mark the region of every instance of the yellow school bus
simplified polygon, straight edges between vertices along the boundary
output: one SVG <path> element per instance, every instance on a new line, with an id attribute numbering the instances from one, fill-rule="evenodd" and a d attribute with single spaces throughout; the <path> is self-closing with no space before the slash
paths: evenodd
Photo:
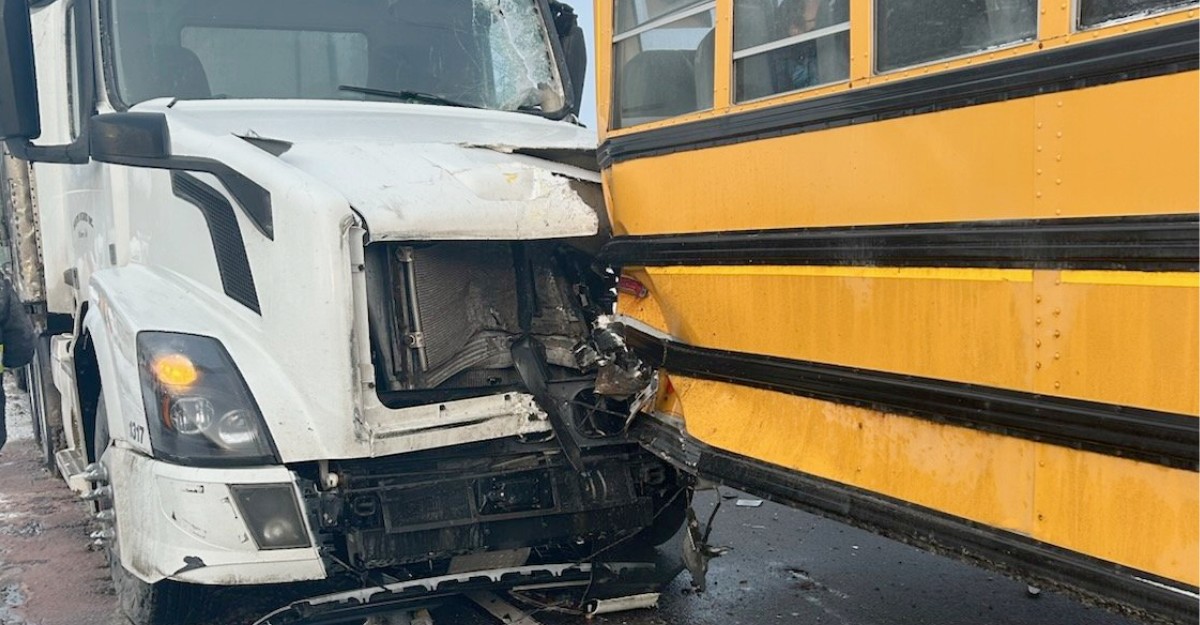
<path id="1" fill-rule="evenodd" d="M 1198 374 L 1198 221 L 1198 4 L 1180 0 L 598 0 L 596 37 L 602 174 L 614 237 L 601 256 L 623 274 L 618 311 L 629 344 L 662 373 L 657 403 L 632 431 L 651 449 L 696 474 L 1154 620 L 1196 623 L 1198 596 Z"/>

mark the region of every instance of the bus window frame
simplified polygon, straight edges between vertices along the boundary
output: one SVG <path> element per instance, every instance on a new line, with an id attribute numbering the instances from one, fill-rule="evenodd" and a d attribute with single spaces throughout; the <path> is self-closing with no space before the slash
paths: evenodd
<path id="1" fill-rule="evenodd" d="M 608 80 L 609 84 L 609 115 L 604 125 L 607 133 L 620 132 L 635 128 L 650 127 L 691 117 L 699 113 L 711 113 L 718 110 L 716 100 L 708 107 L 653 120 L 630 124 L 616 124 L 620 108 L 620 92 L 618 81 L 619 73 L 616 50 L 619 43 L 672 23 L 712 11 L 714 15 L 712 28 L 716 31 L 721 28 L 718 8 L 722 0 L 703 0 L 649 20 L 625 31 L 617 32 L 616 0 L 608 0 L 611 7 L 610 13 L 611 31 L 609 38 Z M 713 72 L 715 78 L 716 63 L 714 58 Z"/>
<path id="2" fill-rule="evenodd" d="M 717 0 L 702 0 L 701 2 L 683 8 L 677 11 L 665 14 L 638 25 L 626 31 L 618 32 L 614 28 L 612 39 L 613 46 L 620 42 L 681 20 L 716 9 Z"/>
<path id="3" fill-rule="evenodd" d="M 724 67 L 729 73 L 726 80 L 714 83 L 714 103 L 712 107 L 652 121 L 617 126 L 611 113 L 601 133 L 604 140 L 712 118 L 735 114 L 886 83 L 1034 53 L 1042 49 L 1080 43 L 1079 36 L 1106 38 L 1128 32 L 1138 32 L 1194 19 L 1200 11 L 1200 4 L 1188 4 L 1157 12 L 1108 22 L 1080 30 L 1076 16 L 1080 0 L 1072 0 L 1066 9 L 1070 15 L 1056 18 L 1042 11 L 1050 7 L 1048 0 L 1038 0 L 1034 36 L 994 47 L 918 64 L 899 67 L 881 72 L 877 68 L 876 30 L 877 25 L 876 0 L 866 0 L 871 5 L 856 13 L 856 0 L 851 0 L 850 24 L 852 63 L 861 63 L 862 72 L 856 74 L 852 64 L 850 79 L 742 100 L 734 100 L 735 80 L 732 35 L 732 0 L 716 0 L 717 20 L 715 25 L 726 38 L 726 45 L 719 47 L 730 55 L 724 60 L 720 52 L 716 53 L 717 69 Z M 615 110 L 617 77 L 615 58 L 609 57 L 608 83 L 611 90 L 606 99 Z M 868 31 L 859 53 L 864 59 L 856 60 L 853 40 L 864 30 Z M 615 43 L 610 43 L 609 51 L 614 50 Z M 723 20 L 722 8 L 728 11 Z M 1049 26 L 1054 32 L 1045 32 Z"/>
<path id="4" fill-rule="evenodd" d="M 810 85 L 798 88 L 740 100 L 736 98 L 737 82 L 737 61 L 785 48 L 802 43 L 836 35 L 845 31 L 849 39 L 854 28 L 854 2 L 847 0 L 849 16 L 846 21 L 804 33 L 790 36 L 740 50 L 733 49 L 731 36 L 731 51 L 729 71 L 729 89 L 731 100 L 730 107 L 756 103 L 784 96 L 791 96 L 817 90 L 846 85 L 852 82 L 852 71 L 848 71 L 845 79 Z M 729 29 L 734 29 L 737 16 L 735 7 Z M 847 53 L 847 64 L 849 69 L 852 53 L 848 48 Z M 782 0 L 786 2 L 795 0 Z"/>
<path id="5" fill-rule="evenodd" d="M 1200 9 L 1200 2 L 1195 2 L 1148 13 L 1135 14 L 1084 27 L 1081 23 L 1082 0 L 1070 0 L 1070 34 L 1076 34 L 1091 33 L 1115 26 L 1121 26 L 1174 14 L 1174 13 Z"/>
<path id="6" fill-rule="evenodd" d="M 880 71 L 878 64 L 880 56 L 877 49 L 877 36 L 881 21 L 877 10 L 880 0 L 870 0 L 871 20 L 871 30 L 869 38 L 871 76 L 887 76 L 916 69 L 921 69 L 944 63 L 951 63 L 983 55 L 1003 53 L 1011 49 L 1042 41 L 1040 34 L 1043 23 L 1043 9 L 1050 0 L 1035 0 L 1035 21 L 1032 37 L 1026 38 L 949 57 L 940 58 L 909 65 L 900 66 Z M 1078 0 L 1070 0 L 1074 4 Z"/>

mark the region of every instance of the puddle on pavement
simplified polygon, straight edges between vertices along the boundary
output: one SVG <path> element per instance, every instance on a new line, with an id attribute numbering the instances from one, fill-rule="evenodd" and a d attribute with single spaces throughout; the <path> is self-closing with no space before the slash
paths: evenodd
<path id="1" fill-rule="evenodd" d="M 24 605 L 26 599 L 25 594 L 19 584 L 10 584 L 0 589 L 0 625 L 26 625 L 27 621 L 19 615 L 13 612 L 13 609 Z"/>
<path id="2" fill-rule="evenodd" d="M 20 586 L 16 584 L 10 584 L 4 588 L 4 605 L 9 608 L 18 607 L 24 604 L 25 600 L 25 595 Z"/>
<path id="3" fill-rule="evenodd" d="M 3 375 L 3 388 L 5 392 L 7 433 L 9 442 L 33 439 L 32 421 L 29 405 L 28 396 L 17 388 L 14 377 L 10 375 Z"/>
<path id="4" fill-rule="evenodd" d="M 13 525 L 7 524 L 0 526 L 0 535 L 4 535 L 22 537 L 32 537 L 41 534 L 45 528 L 41 522 L 36 520 L 32 520 L 27 522 Z M 0 524 L 9 520 L 0 515 Z"/>

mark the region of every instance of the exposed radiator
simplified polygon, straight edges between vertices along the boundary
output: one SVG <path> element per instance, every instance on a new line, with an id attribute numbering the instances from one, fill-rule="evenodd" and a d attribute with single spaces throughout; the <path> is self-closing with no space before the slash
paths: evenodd
<path id="1" fill-rule="evenodd" d="M 467 243 L 463 244 L 442 244 L 415 250 L 413 256 L 417 305 L 423 331 L 427 364 L 425 383 L 429 386 L 436 386 L 463 370 L 483 365 L 495 368 L 511 366 L 507 337 L 519 332 L 514 270 L 511 252 L 507 244 Z"/>
<path id="2" fill-rule="evenodd" d="M 520 334 L 514 256 L 510 242 L 446 242 L 426 245 L 386 244 L 386 267 L 374 269 L 388 274 L 388 286 L 375 292 L 393 298 L 386 306 L 372 306 L 373 311 L 391 310 L 390 319 L 372 319 L 373 324 L 385 324 L 392 357 L 384 364 L 390 367 L 387 377 L 403 388 L 438 388 L 455 378 L 453 386 L 486 386 L 489 380 L 509 377 L 498 372 L 512 368 L 510 345 Z M 573 367 L 571 348 L 584 337 L 588 328 L 571 303 L 571 288 L 562 277 L 553 256 L 553 243 L 531 243 L 526 246 L 538 297 L 531 331 L 546 345 L 549 362 Z"/>

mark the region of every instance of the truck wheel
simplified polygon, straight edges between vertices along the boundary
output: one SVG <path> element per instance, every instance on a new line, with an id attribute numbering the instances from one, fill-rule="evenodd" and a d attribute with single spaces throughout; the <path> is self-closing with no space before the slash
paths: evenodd
<path id="1" fill-rule="evenodd" d="M 207 598 L 207 589 L 201 586 L 165 580 L 152 584 L 146 583 L 124 568 L 120 561 L 119 531 L 119 519 L 114 519 L 115 536 L 104 547 L 120 610 L 133 625 L 187 625 L 196 621 L 203 613 Z M 97 408 L 93 442 L 93 456 L 98 463 L 110 440 L 104 397 L 102 390 Z M 99 511 L 113 507 L 111 502 L 99 500 L 98 505 Z M 114 498 L 120 495 L 114 484 Z"/>

